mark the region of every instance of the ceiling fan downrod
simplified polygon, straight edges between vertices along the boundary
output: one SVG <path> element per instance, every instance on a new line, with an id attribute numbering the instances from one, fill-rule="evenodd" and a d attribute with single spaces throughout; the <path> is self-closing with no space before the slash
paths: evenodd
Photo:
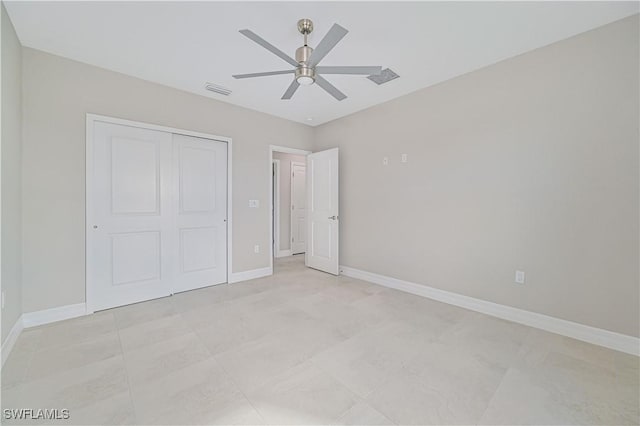
<path id="1" fill-rule="evenodd" d="M 299 20 L 297 25 L 299 32 L 303 34 L 304 40 L 304 45 L 296 50 L 295 60 L 300 64 L 295 73 L 295 77 L 298 82 L 303 85 L 312 85 L 315 81 L 315 70 L 311 67 L 307 67 L 307 62 L 313 51 L 313 49 L 307 45 L 307 37 L 313 30 L 313 22 L 309 19 L 305 18 Z"/>

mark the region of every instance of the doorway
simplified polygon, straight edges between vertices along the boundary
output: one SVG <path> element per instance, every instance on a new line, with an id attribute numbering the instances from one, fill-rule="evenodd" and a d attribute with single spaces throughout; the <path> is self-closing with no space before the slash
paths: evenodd
<path id="1" fill-rule="evenodd" d="M 269 180 L 270 222 L 270 266 L 273 270 L 274 258 L 294 256 L 294 252 L 304 251 L 305 266 L 339 276 L 339 148 L 333 148 L 313 153 L 303 150 L 271 145 L 269 152 L 269 165 L 273 178 Z M 286 168 L 285 154 L 302 157 L 297 159 L 288 158 L 291 168 Z M 290 214 L 288 218 L 283 214 L 285 209 Z M 297 246 L 296 239 L 304 240 Z M 288 175 L 289 182 L 283 184 Z M 288 243 L 289 249 L 283 248 Z M 287 201 L 287 190 L 289 197 Z"/>
<path id="2" fill-rule="evenodd" d="M 306 155 L 310 153 L 307 151 L 289 148 L 272 146 L 271 151 L 272 177 L 271 186 L 272 240 L 272 259 L 304 254 L 306 249 Z"/>

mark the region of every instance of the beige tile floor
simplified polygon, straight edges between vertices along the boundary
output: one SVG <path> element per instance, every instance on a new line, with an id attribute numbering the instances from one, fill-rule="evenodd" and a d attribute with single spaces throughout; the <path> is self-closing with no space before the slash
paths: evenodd
<path id="1" fill-rule="evenodd" d="M 639 424 L 639 363 L 638 358 L 346 277 L 335 277 L 305 268 L 301 256 L 276 261 L 273 277 L 193 291 L 23 331 L 2 372 L 2 408 L 69 408 L 72 424 L 609 424 Z"/>

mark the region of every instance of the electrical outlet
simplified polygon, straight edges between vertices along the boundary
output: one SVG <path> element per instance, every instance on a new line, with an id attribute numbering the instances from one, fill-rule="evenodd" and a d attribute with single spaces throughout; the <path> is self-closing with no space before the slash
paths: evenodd
<path id="1" fill-rule="evenodd" d="M 521 271 L 516 271 L 515 274 L 515 282 L 520 284 L 524 284 L 525 282 L 525 272 Z"/>
<path id="2" fill-rule="evenodd" d="M 407 163 L 408 161 L 408 155 L 406 154 L 402 154 L 401 157 L 401 162 L 403 163 Z"/>
<path id="3" fill-rule="evenodd" d="M 249 200 L 249 208 L 258 208 L 259 206 L 259 200 Z"/>
<path id="4" fill-rule="evenodd" d="M 389 157 L 383 157 L 383 162 L 381 163 L 385 166 L 387 166 L 389 161 L 388 158 Z"/>
<path id="5" fill-rule="evenodd" d="M 258 245 L 254 245 L 254 253 L 256 253 L 256 254 L 260 252 L 260 246 Z"/>

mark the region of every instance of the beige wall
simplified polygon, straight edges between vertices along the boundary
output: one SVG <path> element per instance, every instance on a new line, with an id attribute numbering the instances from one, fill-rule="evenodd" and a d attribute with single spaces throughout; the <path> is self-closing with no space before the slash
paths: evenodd
<path id="1" fill-rule="evenodd" d="M 280 224 L 279 228 L 280 240 L 280 250 L 289 250 L 291 247 L 290 240 L 291 242 L 291 162 L 299 162 L 306 163 L 306 157 L 278 152 L 273 152 L 273 158 L 280 160 Z"/>
<path id="2" fill-rule="evenodd" d="M 270 144 L 284 145 L 308 150 L 312 142 L 312 129 L 307 126 L 98 68 L 31 49 L 26 47 L 23 51 L 24 136 L 23 211 L 24 230 L 23 287 L 25 312 L 83 302 L 85 298 L 85 246 L 84 242 L 85 166 L 85 113 L 93 113 L 225 136 L 233 138 L 233 272 L 269 267 L 269 201 L 270 170 L 268 164 Z M 248 209 L 248 199 L 260 199 L 259 209 Z M 260 244 L 261 253 L 254 254 L 254 244 Z"/>
<path id="3" fill-rule="evenodd" d="M 315 149 L 340 146 L 341 261 L 344 265 L 639 337 L 639 66 L 638 15 L 417 92 L 324 125 L 317 127 Z M 526 285 L 514 284 L 514 270 L 526 271 Z M 408 153 L 408 163 L 400 164 L 401 153 Z M 382 166 L 382 157 L 389 156 L 389 166 Z"/>
<path id="4" fill-rule="evenodd" d="M 306 126 L 29 49 L 23 49 L 23 288 L 24 312 L 84 302 L 84 172 L 85 113 L 90 112 L 233 137 L 234 249 L 234 272 L 269 266 L 268 148 L 271 144 L 318 150 L 335 146 L 341 147 L 341 264 L 631 335 L 639 336 L 639 168 L 638 15 L 434 86 L 313 129 Z M 515 269 L 527 272 L 526 285 L 512 283 Z M 248 209 L 248 199 L 260 199 L 260 209 Z M 4 84 L 5 26 L 3 21 L 3 99 L 5 103 Z M 5 127 L 3 110 L 3 202 Z M 409 163 L 400 163 L 400 154 L 408 153 Z M 254 243 L 263 248 L 260 254 L 253 254 Z M 389 156 L 389 166 L 382 166 L 382 156 Z"/>
<path id="5" fill-rule="evenodd" d="M 2 3 L 1 10 L 1 127 L 1 222 L 1 276 L 2 290 L 5 295 L 5 307 L 2 311 L 2 326 L 1 335 L 3 343 L 22 311 L 21 272 L 21 146 L 22 130 L 22 101 L 21 97 L 22 55 L 21 47 L 11 22 Z"/>

